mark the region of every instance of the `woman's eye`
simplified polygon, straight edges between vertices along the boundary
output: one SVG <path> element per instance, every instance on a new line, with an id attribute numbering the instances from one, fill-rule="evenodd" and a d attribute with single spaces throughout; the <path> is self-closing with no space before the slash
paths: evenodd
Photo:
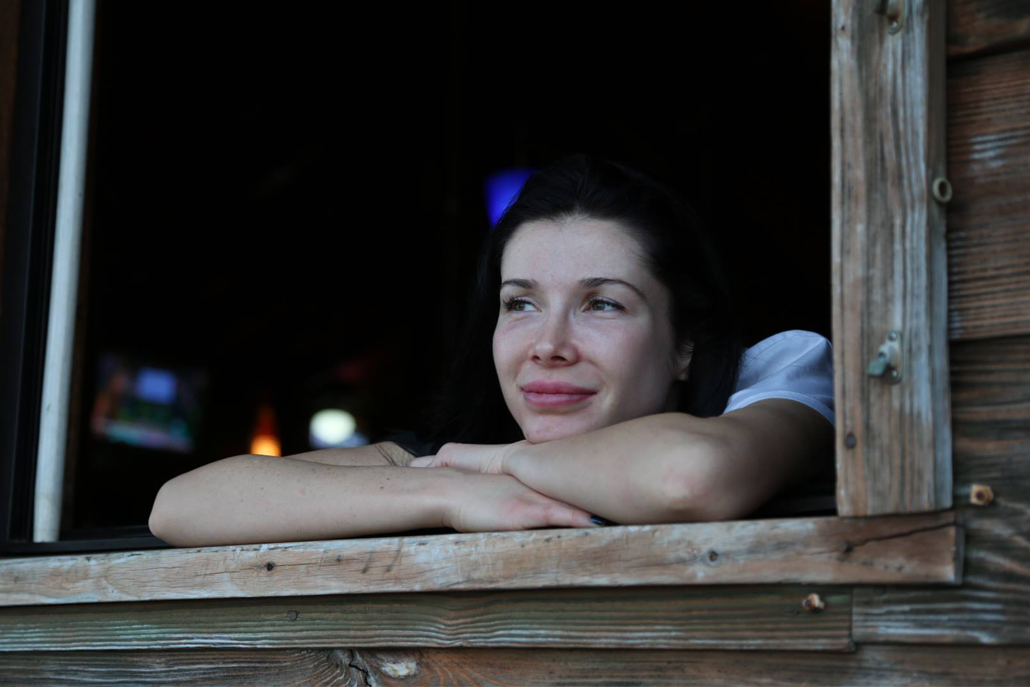
<path id="1" fill-rule="evenodd" d="M 608 311 L 623 310 L 622 306 L 614 302 L 601 299 L 592 299 L 589 305 L 589 309 L 593 311 Z"/>
<path id="2" fill-rule="evenodd" d="M 536 309 L 528 300 L 518 298 L 512 298 L 503 301 L 503 306 L 506 312 L 524 312 Z"/>

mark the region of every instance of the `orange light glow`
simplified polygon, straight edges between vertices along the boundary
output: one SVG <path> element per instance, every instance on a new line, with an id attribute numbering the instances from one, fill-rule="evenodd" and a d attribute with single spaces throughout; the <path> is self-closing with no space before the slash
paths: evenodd
<path id="1" fill-rule="evenodd" d="M 281 456 L 281 446 L 278 436 L 278 429 L 274 411 L 268 403 L 262 403 L 259 407 L 255 430 L 251 441 L 250 454 L 254 455 Z"/>
<path id="2" fill-rule="evenodd" d="M 250 454 L 254 455 L 281 456 L 281 448 L 279 440 L 275 436 L 260 435 L 253 437 L 250 449 Z"/>

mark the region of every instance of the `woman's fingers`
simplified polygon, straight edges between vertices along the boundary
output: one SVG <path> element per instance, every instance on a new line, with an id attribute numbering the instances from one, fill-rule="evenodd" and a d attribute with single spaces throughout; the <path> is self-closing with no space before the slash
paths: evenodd
<path id="1" fill-rule="evenodd" d="M 544 506 L 544 515 L 547 526 L 576 527 L 598 527 L 597 523 L 591 520 L 591 514 L 577 508 L 556 502 Z"/>

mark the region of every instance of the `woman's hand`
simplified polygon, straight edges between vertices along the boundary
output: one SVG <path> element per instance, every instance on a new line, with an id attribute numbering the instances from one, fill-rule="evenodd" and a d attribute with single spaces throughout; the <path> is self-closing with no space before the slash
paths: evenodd
<path id="1" fill-rule="evenodd" d="M 449 502 L 444 515 L 444 524 L 461 532 L 520 530 L 554 526 L 567 527 L 597 527 L 588 512 L 536 492 L 513 477 L 506 475 L 483 474 L 454 470 L 458 477 L 457 490 Z"/>
<path id="2" fill-rule="evenodd" d="M 520 446 L 527 445 L 527 440 L 514 443 L 490 445 L 450 443 L 444 444 L 436 455 L 417 458 L 410 462 L 410 467 L 449 467 L 487 474 L 511 474 L 507 464 L 510 457 Z"/>

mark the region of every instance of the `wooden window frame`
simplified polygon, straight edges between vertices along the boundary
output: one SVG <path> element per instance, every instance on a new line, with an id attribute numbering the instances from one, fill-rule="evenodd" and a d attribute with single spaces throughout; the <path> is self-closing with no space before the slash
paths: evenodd
<path id="1" fill-rule="evenodd" d="M 874 14 L 872 2 L 833 0 L 833 297 L 837 417 L 838 517 L 382 538 L 0 559 L 0 607 L 0 627 L 5 627 L 19 607 L 228 599 L 320 598 L 346 596 L 473 592 L 493 593 L 547 588 L 723 586 L 720 599 L 742 594 L 740 585 L 961 584 L 963 531 L 951 508 L 951 460 L 943 203 L 935 200 L 945 189 L 943 121 L 944 3 L 933 0 L 887 1 L 885 15 Z M 899 384 L 868 376 L 867 367 L 891 331 L 900 332 L 901 380 Z M 33 645 L 23 633 L 0 645 L 8 651 Z M 647 646 L 699 646 L 700 634 L 692 640 Z M 739 639 L 705 646 L 743 647 Z M 604 646 L 581 638 L 579 646 Z"/>

